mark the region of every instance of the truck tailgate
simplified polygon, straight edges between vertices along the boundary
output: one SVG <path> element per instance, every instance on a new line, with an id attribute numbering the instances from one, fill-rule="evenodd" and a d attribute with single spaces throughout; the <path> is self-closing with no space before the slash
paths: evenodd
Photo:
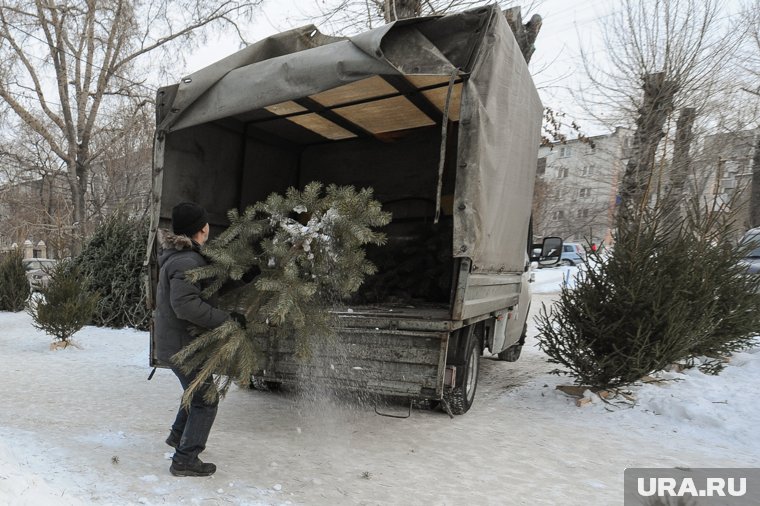
<path id="1" fill-rule="evenodd" d="M 284 339 L 262 343 L 268 363 L 260 370 L 262 379 L 292 384 L 318 383 L 335 388 L 364 391 L 384 395 L 426 398 L 439 398 L 442 393 L 449 333 L 444 330 L 410 330 L 402 327 L 409 326 L 414 328 L 422 326 L 419 321 L 391 319 L 366 318 L 356 315 L 346 321 L 342 320 L 335 339 L 322 340 L 316 339 L 311 344 L 311 356 L 305 359 L 295 357 L 295 342 Z M 350 325 L 358 323 L 363 326 Z M 376 323 L 381 326 L 372 327 Z"/>

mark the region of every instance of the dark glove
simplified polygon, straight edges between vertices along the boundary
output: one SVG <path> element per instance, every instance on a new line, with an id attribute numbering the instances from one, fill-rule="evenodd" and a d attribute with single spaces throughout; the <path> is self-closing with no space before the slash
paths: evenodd
<path id="1" fill-rule="evenodd" d="M 237 322 L 241 327 L 245 329 L 246 327 L 247 321 L 244 315 L 240 313 L 236 312 L 231 312 L 230 315 L 231 319 Z"/>

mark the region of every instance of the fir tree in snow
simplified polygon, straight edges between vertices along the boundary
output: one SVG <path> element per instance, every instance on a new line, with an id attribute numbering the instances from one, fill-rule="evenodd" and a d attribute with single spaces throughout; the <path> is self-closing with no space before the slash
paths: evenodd
<path id="1" fill-rule="evenodd" d="M 71 336 L 89 323 L 95 311 L 99 298 L 99 294 L 88 292 L 85 288 L 86 278 L 82 275 L 79 269 L 69 261 L 61 261 L 51 270 L 51 277 L 49 285 L 41 290 L 43 296 L 35 306 L 30 307 L 29 312 L 32 317 L 34 326 L 52 336 L 66 347 L 69 343 Z"/>
<path id="2" fill-rule="evenodd" d="M 87 242 L 81 254 L 74 261 L 87 280 L 86 288 L 89 292 L 102 294 L 92 319 L 95 325 L 115 328 L 132 327 L 146 331 L 151 316 L 146 303 L 146 285 L 144 281 L 145 269 L 143 265 L 146 253 L 146 239 L 148 232 L 148 223 L 146 219 L 131 217 L 122 212 L 116 212 L 101 223 Z"/>
<path id="3" fill-rule="evenodd" d="M 25 305 L 30 293 L 30 286 L 25 271 L 22 260 L 22 253 L 19 251 L 12 251 L 0 257 L 0 310 L 16 312 L 21 311 Z"/>
<path id="4" fill-rule="evenodd" d="M 643 209 L 635 219 L 621 220 L 612 253 L 604 259 L 599 252 L 587 251 L 588 259 L 585 270 L 579 272 L 574 288 L 563 287 L 557 304 L 550 309 L 543 307 L 537 319 L 540 347 L 550 357 L 550 361 L 564 366 L 579 384 L 603 388 L 614 388 L 632 383 L 675 362 L 689 362 L 700 356 L 716 357 L 748 345 L 760 328 L 760 312 L 756 311 L 758 281 L 745 275 L 739 261 L 742 254 L 729 239 L 731 231 L 725 212 L 703 212 L 696 204 L 687 218 L 675 224 L 666 224 L 660 209 Z"/>
<path id="5" fill-rule="evenodd" d="M 213 376 L 220 393 L 224 394 L 233 380 L 248 381 L 261 361 L 260 350 L 256 343 L 263 340 L 287 338 L 295 343 L 296 355 L 303 358 L 309 355 L 312 339 L 328 339 L 333 335 L 330 308 L 335 302 L 350 297 L 359 287 L 366 276 L 375 272 L 375 267 L 365 258 L 364 245 L 385 243 L 385 236 L 373 229 L 388 224 L 391 216 L 382 210 L 371 189 L 356 191 L 353 187 L 329 185 L 325 190 L 320 183 L 312 182 L 302 192 L 291 187 L 284 195 L 272 194 L 264 201 L 251 206 L 241 215 L 234 209 L 228 213 L 230 226 L 203 249 L 211 264 L 188 273 L 190 280 L 205 284 L 204 297 L 219 295 L 219 306 L 245 316 L 244 323 L 234 319 L 200 336 L 173 358 L 184 370 L 201 370 L 196 381 L 186 392 L 186 401 L 203 381 Z M 232 282 L 238 286 L 220 293 Z"/>

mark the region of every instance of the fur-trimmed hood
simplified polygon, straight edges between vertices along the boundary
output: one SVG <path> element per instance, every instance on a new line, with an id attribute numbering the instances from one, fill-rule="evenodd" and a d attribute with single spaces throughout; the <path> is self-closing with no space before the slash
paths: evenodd
<path id="1" fill-rule="evenodd" d="M 193 252 L 200 254 L 200 246 L 185 235 L 178 235 L 165 229 L 158 229 L 157 234 L 159 246 L 158 263 L 159 267 L 163 265 L 169 258 L 178 253 Z"/>
<path id="2" fill-rule="evenodd" d="M 157 233 L 159 246 L 160 246 L 161 250 L 166 250 L 171 249 L 179 251 L 193 249 L 197 247 L 189 237 L 185 235 L 177 235 L 165 229 L 158 229 Z"/>

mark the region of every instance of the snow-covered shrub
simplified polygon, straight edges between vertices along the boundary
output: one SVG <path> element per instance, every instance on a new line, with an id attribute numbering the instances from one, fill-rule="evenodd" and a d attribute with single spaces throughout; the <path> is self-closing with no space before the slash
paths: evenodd
<path id="1" fill-rule="evenodd" d="M 142 330 L 147 329 L 150 316 L 146 303 L 146 285 L 144 281 L 144 263 L 146 252 L 148 225 L 145 219 L 132 218 L 122 213 L 115 213 L 105 220 L 96 230 L 85 246 L 81 254 L 75 259 L 75 263 L 88 280 L 86 288 L 90 293 L 100 293 L 101 297 L 92 320 L 95 325 L 117 328 L 132 327 Z"/>
<path id="2" fill-rule="evenodd" d="M 26 276 L 24 267 L 22 263 L 22 255 L 20 251 L 13 251 L 0 256 L 0 310 L 17 312 L 23 310 L 30 293 L 30 286 Z"/>
<path id="3" fill-rule="evenodd" d="M 726 239 L 727 227 L 708 216 L 693 215 L 683 223 L 666 227 L 659 211 L 647 210 L 636 220 L 620 224 L 612 253 L 604 260 L 597 253 L 589 252 L 591 260 L 589 268 L 580 274 L 573 289 L 563 288 L 558 303 L 551 309 L 543 308 L 538 317 L 540 347 L 548 354 L 552 362 L 563 365 L 578 383 L 604 388 L 612 388 L 631 383 L 674 362 L 686 361 L 697 355 L 720 354 L 742 346 L 759 327 L 760 321 L 756 307 L 755 282 L 741 275 L 740 256 Z"/>
<path id="4" fill-rule="evenodd" d="M 29 312 L 33 319 L 34 326 L 52 336 L 57 340 L 67 345 L 71 336 L 90 322 L 98 302 L 99 294 L 88 292 L 85 288 L 86 280 L 76 265 L 69 261 L 61 261 L 52 269 L 50 282 L 47 287 L 41 290 L 43 297 L 30 307 Z"/>

